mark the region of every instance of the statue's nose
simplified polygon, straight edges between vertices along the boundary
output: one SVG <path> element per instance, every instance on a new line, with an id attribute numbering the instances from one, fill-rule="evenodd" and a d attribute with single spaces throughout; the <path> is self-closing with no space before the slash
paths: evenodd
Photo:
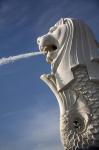
<path id="1" fill-rule="evenodd" d="M 44 39 L 48 39 L 48 35 L 44 35 L 37 38 L 37 43 L 39 44 L 43 42 L 44 41 L 46 40 Z"/>
<path id="2" fill-rule="evenodd" d="M 37 43 L 40 44 L 40 41 L 41 37 L 38 37 L 37 39 Z"/>

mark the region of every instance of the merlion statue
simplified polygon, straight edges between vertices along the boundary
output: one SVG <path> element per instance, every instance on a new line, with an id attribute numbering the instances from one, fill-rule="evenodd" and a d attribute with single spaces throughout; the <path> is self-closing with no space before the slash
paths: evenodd
<path id="1" fill-rule="evenodd" d="M 46 51 L 46 54 L 45 54 L 47 62 L 51 64 L 51 73 L 47 75 L 42 75 L 41 78 L 51 89 L 55 95 L 59 104 L 60 112 L 60 130 L 61 140 L 63 144 L 65 150 L 70 150 L 85 149 L 94 146 L 99 147 L 99 45 L 94 36 L 94 35 L 88 26 L 82 21 L 78 19 L 66 18 L 61 18 L 55 25 L 49 29 L 48 33 L 43 36 L 39 37 L 37 40 L 39 47 L 40 51 Z"/>

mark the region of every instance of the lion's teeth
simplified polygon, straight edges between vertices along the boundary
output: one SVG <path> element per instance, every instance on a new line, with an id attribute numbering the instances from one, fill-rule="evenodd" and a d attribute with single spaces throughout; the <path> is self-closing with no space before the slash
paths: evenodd
<path id="1" fill-rule="evenodd" d="M 42 50 L 40 51 L 47 51 L 48 47 L 47 49 L 47 46 L 44 46 L 43 48 L 43 45 L 40 49 Z"/>
<path id="2" fill-rule="evenodd" d="M 43 51 L 47 51 L 48 47 L 47 49 L 47 46 L 44 46 Z"/>

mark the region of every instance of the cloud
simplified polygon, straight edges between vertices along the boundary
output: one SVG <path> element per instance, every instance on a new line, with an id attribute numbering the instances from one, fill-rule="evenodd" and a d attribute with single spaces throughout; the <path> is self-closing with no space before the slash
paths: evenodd
<path id="1" fill-rule="evenodd" d="M 19 27 L 19 28 L 21 27 L 25 28 L 24 27 L 27 22 L 28 24 L 26 25 L 30 25 L 29 24 L 28 22 L 30 21 L 31 18 L 32 20 L 32 15 L 29 10 L 31 5 L 25 1 L 21 0 L 22 1 L 18 0 L 17 1 L 15 0 L 8 0 L 10 1 L 5 0 L 1 2 L 0 7 L 0 29 L 2 32 L 2 29 L 7 30 L 9 27 L 9 30 L 11 26 L 12 30 L 12 31 L 9 32 L 12 32 L 14 30 Z"/>
<path id="2" fill-rule="evenodd" d="M 44 112 L 40 112 L 40 110 L 36 115 L 34 119 L 32 118 L 29 119 L 27 124 L 27 130 L 25 127 L 23 132 L 24 134 L 24 136 L 22 140 L 25 142 L 21 142 L 23 143 L 27 143 L 25 141 L 28 141 L 28 145 L 29 143 L 33 143 L 32 148 L 32 149 L 41 150 L 45 150 L 43 149 L 49 150 L 49 149 L 53 150 L 57 150 L 57 146 L 58 147 L 60 148 L 61 146 L 59 138 L 60 137 L 59 134 L 59 115 L 57 111 L 52 109 L 52 110 Z"/>
<path id="3" fill-rule="evenodd" d="M 59 127 L 59 113 L 56 108 L 52 108 L 51 110 L 46 110 L 46 112 L 41 111 L 36 109 L 34 111 L 33 109 L 35 108 L 29 108 L 27 109 L 15 112 L 6 113 L 1 119 L 2 119 L 2 124 L 4 124 L 4 122 L 4 119 L 8 121 L 6 122 L 5 123 L 7 125 L 6 127 L 2 127 L 5 131 L 3 134 L 2 139 L 0 139 L 0 149 L 3 150 L 28 150 L 26 149 L 33 150 L 55 150 L 61 150 L 62 148 L 62 146 L 60 142 Z M 2 133 L 0 129 L 1 134 L 2 136 Z M 6 131 L 6 136 L 4 136 L 5 134 Z M 9 139 L 8 137 L 9 135 Z"/>

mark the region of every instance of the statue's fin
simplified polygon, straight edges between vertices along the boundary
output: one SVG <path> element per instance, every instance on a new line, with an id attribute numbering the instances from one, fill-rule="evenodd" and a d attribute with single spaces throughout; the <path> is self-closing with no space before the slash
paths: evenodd
<path id="1" fill-rule="evenodd" d="M 48 75 L 44 74 L 40 76 L 40 79 L 44 81 L 49 87 L 52 91 L 57 99 L 58 103 L 59 103 L 60 111 L 61 115 L 63 113 L 65 113 L 65 109 L 63 103 L 62 104 L 62 99 L 61 95 L 57 90 L 56 84 L 55 83 L 53 79 L 53 75 Z"/>

